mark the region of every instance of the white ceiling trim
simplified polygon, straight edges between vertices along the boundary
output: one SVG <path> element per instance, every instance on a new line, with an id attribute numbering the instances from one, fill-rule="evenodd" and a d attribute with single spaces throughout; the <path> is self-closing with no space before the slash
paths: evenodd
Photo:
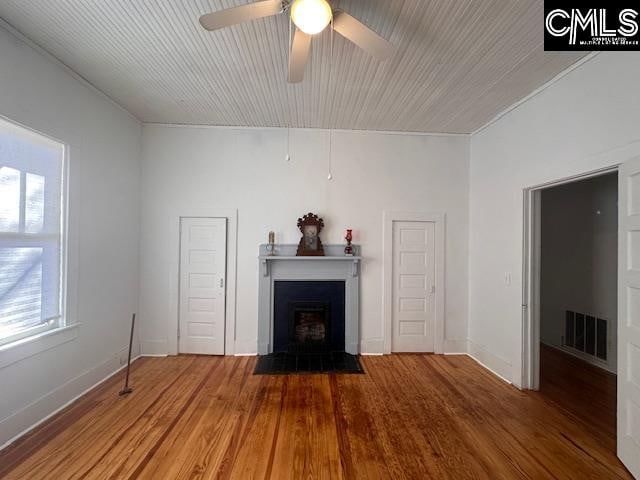
<path id="1" fill-rule="evenodd" d="M 142 126 L 155 126 L 169 128 L 217 129 L 224 130 L 243 130 L 266 131 L 285 131 L 288 129 L 292 131 L 299 130 L 332 133 L 369 134 L 373 133 L 383 135 L 418 136 L 451 137 L 471 137 L 470 133 L 459 133 L 417 132 L 394 131 L 376 130 L 348 129 L 333 129 L 309 127 L 259 127 L 245 126 L 223 125 L 191 124 L 170 123 L 148 122 L 142 122 Z"/>

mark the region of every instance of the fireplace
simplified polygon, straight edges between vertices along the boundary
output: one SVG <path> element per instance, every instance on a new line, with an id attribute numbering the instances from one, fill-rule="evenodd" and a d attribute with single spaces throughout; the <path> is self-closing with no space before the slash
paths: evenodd
<path id="1" fill-rule="evenodd" d="M 354 256 L 344 256 L 344 245 L 324 244 L 325 256 L 310 257 L 296 256 L 298 244 L 278 244 L 275 249 L 276 255 L 265 245 L 260 245 L 258 285 L 258 355 L 263 356 L 275 353 L 288 354 L 291 345 L 290 330 L 296 307 L 324 308 L 326 313 L 324 340 L 321 349 L 317 338 L 322 328 L 316 325 L 314 336 L 306 335 L 303 343 L 315 343 L 307 347 L 355 355 L 359 354 L 359 291 L 361 260 L 360 247 L 355 245 Z M 314 310 L 306 313 L 318 313 Z"/>
<path id="2" fill-rule="evenodd" d="M 289 315 L 290 324 L 289 327 L 289 352 L 322 352 L 327 351 L 328 340 L 330 337 L 330 304 L 322 302 L 292 302 L 291 307 L 292 311 Z"/>
<path id="3" fill-rule="evenodd" d="M 345 348 L 345 286 L 344 281 L 276 281 L 274 296 L 274 352 L 301 353 L 318 353 L 343 352 Z"/>
<path id="4" fill-rule="evenodd" d="M 359 350 L 359 302 L 360 248 L 355 246 L 354 256 L 344 256 L 344 245 L 324 245 L 325 256 L 310 257 L 296 256 L 298 244 L 280 244 L 275 247 L 276 255 L 265 245 L 261 245 L 259 259 L 258 318 L 258 358 L 254 373 L 269 375 L 278 374 L 335 372 L 346 373 L 364 373 L 357 355 Z"/>

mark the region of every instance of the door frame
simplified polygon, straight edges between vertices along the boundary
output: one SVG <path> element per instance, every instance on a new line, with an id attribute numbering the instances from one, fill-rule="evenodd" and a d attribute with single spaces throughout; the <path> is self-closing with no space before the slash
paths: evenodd
<path id="1" fill-rule="evenodd" d="M 618 172 L 621 165 L 615 165 L 547 182 L 523 189 L 523 261 L 522 270 L 523 274 L 522 289 L 522 357 L 521 388 L 527 390 L 539 390 L 540 374 L 540 280 L 541 258 L 541 194 L 543 190 L 608 174 Z M 616 320 L 620 324 L 619 316 Z"/>
<path id="2" fill-rule="evenodd" d="M 382 247 L 383 265 L 382 271 L 383 285 L 382 311 L 383 327 L 383 354 L 390 354 L 392 347 L 393 323 L 393 222 L 426 222 L 435 224 L 435 290 L 434 347 L 434 353 L 444 354 L 445 322 L 445 300 L 446 296 L 445 273 L 445 227 L 446 217 L 445 213 L 398 211 L 383 211 L 383 243 Z"/>
<path id="3" fill-rule="evenodd" d="M 225 320 L 225 342 L 224 355 L 235 355 L 236 300 L 237 245 L 237 220 L 238 214 L 237 209 L 203 208 L 186 208 L 172 211 L 169 215 L 169 250 L 171 254 L 169 274 L 169 291 L 171 292 L 169 310 L 167 330 L 167 348 L 169 356 L 179 354 L 178 347 L 180 284 L 180 227 L 182 218 L 225 218 L 227 222 L 226 255 Z"/>

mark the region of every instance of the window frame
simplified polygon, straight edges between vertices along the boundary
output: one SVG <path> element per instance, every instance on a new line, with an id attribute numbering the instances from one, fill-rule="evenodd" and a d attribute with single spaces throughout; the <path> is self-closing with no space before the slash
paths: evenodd
<path id="1" fill-rule="evenodd" d="M 51 142 L 62 148 L 60 172 L 60 222 L 59 243 L 60 247 L 59 274 L 59 315 L 46 319 L 46 323 L 31 327 L 6 337 L 0 337 L 0 350 L 5 350 L 14 346 L 22 345 L 27 341 L 40 339 L 45 334 L 66 329 L 70 326 L 67 316 L 67 305 L 68 253 L 67 249 L 69 232 L 68 223 L 69 196 L 68 192 L 69 178 L 69 147 L 66 142 L 0 115 L 0 121 L 24 130 L 42 142 Z M 24 242 L 24 246 L 46 244 L 42 240 L 48 235 L 23 232 L 0 232 L 0 238 L 11 240 L 13 238 L 18 242 Z M 21 175 L 29 172 L 21 172 Z"/>

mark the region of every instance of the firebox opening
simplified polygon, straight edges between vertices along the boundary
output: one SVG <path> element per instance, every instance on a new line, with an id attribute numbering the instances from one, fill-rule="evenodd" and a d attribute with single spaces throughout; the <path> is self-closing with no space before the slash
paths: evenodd
<path id="1" fill-rule="evenodd" d="M 292 305 L 292 310 L 290 330 L 290 340 L 289 351 L 296 353 L 302 351 L 324 352 L 327 351 L 327 339 L 330 338 L 329 334 L 330 324 L 329 320 L 330 308 L 329 304 L 323 303 L 301 303 L 297 302 Z"/>
<path id="2" fill-rule="evenodd" d="M 345 286 L 343 281 L 275 281 L 274 310 L 273 352 L 282 352 L 298 354 L 323 354 L 333 352 L 344 352 L 345 336 Z"/>

